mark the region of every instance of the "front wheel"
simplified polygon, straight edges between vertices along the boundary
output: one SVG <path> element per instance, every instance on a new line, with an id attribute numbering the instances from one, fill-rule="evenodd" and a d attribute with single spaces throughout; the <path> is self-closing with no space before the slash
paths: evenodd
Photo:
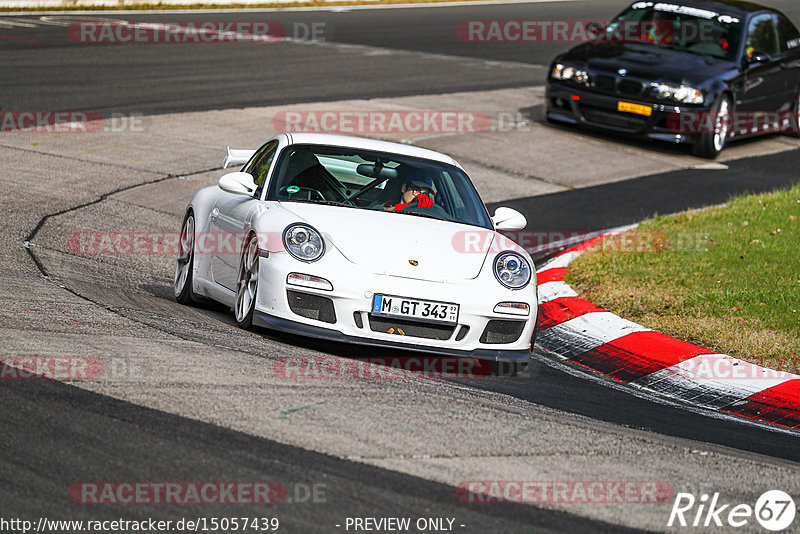
<path id="1" fill-rule="evenodd" d="M 710 111 L 711 115 L 711 121 L 713 125 L 711 131 L 706 132 L 702 132 L 698 141 L 694 147 L 694 155 L 708 159 L 714 159 L 722 152 L 726 145 L 730 134 L 731 112 L 732 104 L 729 96 L 723 94 Z"/>
<path id="2" fill-rule="evenodd" d="M 251 234 L 246 242 L 240 263 L 234 312 L 237 325 L 241 328 L 248 329 L 252 327 L 255 308 L 255 304 L 258 288 L 259 259 L 258 248 L 258 240 L 256 234 Z"/>
<path id="3" fill-rule="evenodd" d="M 789 122 L 788 128 L 785 133 L 791 137 L 800 138 L 800 85 L 795 93 L 794 102 L 792 107 L 791 116 L 788 120 Z"/>
<path id="4" fill-rule="evenodd" d="M 186 217 L 181 232 L 179 242 L 179 252 L 176 264 L 174 278 L 174 294 L 177 302 L 181 304 L 188 305 L 195 304 L 199 300 L 193 289 L 193 275 L 195 228 L 195 223 L 193 212 L 190 211 Z"/>

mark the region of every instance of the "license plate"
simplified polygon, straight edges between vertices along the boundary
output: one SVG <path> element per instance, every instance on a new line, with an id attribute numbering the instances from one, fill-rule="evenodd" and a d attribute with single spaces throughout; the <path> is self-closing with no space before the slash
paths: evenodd
<path id="1" fill-rule="evenodd" d="M 649 117 L 652 115 L 652 108 L 649 106 L 620 101 L 618 104 L 618 111 L 637 114 Z"/>
<path id="2" fill-rule="evenodd" d="M 373 298 L 372 314 L 391 317 L 419 319 L 425 322 L 433 322 L 454 325 L 458 323 L 459 310 L 460 306 L 457 304 L 386 295 L 376 294 Z"/>

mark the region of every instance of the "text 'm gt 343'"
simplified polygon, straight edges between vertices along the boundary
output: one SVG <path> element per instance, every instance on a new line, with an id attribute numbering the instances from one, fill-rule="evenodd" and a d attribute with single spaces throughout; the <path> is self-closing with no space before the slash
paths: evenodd
<path id="1" fill-rule="evenodd" d="M 218 185 L 202 189 L 191 199 L 184 218 L 174 283 L 175 296 L 181 304 L 207 298 L 233 307 L 237 324 L 245 329 L 252 325 L 324 339 L 504 362 L 527 363 L 538 317 L 535 267 L 527 252 L 497 231 L 519 231 L 527 224 L 522 214 L 508 208 L 498 208 L 492 218 L 460 165 L 444 154 L 406 145 L 349 137 L 318 134 L 280 134 L 256 150 L 229 150 L 224 166 L 246 163 L 242 171 L 223 175 Z"/>
<path id="2" fill-rule="evenodd" d="M 786 16 L 775 10 L 740 0 L 683 0 L 671 2 L 640 1 L 633 4 L 605 27 L 595 23 L 596 40 L 580 45 L 557 57 L 551 66 L 547 89 L 547 116 L 550 120 L 670 142 L 692 144 L 698 156 L 714 158 L 723 150 L 728 140 L 770 133 L 798 134 L 798 112 L 800 108 L 800 32 Z"/>

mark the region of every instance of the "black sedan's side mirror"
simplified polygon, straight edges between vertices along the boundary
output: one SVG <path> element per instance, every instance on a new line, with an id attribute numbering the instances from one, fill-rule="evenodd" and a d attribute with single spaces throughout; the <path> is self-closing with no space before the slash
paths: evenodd
<path id="1" fill-rule="evenodd" d="M 745 60 L 747 66 L 753 66 L 762 64 L 770 62 L 773 59 L 770 55 L 764 52 L 755 51 L 751 54 Z"/>
<path id="2" fill-rule="evenodd" d="M 589 37 L 593 39 L 596 39 L 602 36 L 605 31 L 605 27 L 601 23 L 597 22 L 589 22 L 586 27 L 587 32 Z"/>

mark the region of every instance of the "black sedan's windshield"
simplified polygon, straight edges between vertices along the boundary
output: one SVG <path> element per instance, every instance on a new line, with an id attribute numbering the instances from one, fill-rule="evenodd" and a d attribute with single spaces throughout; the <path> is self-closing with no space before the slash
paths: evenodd
<path id="1" fill-rule="evenodd" d="M 492 225 L 484 206 L 468 177 L 460 168 L 440 162 L 352 148 L 311 145 L 292 145 L 282 152 L 276 173 L 270 184 L 267 196 L 268 200 L 317 203 L 387 211 L 400 214 L 429 217 L 472 225 L 490 229 Z"/>
<path id="2" fill-rule="evenodd" d="M 744 24 L 739 17 L 701 8 L 671 3 L 637 2 L 608 25 L 602 39 L 606 40 L 643 43 L 676 49 L 723 59 L 735 59 L 741 43 Z"/>

